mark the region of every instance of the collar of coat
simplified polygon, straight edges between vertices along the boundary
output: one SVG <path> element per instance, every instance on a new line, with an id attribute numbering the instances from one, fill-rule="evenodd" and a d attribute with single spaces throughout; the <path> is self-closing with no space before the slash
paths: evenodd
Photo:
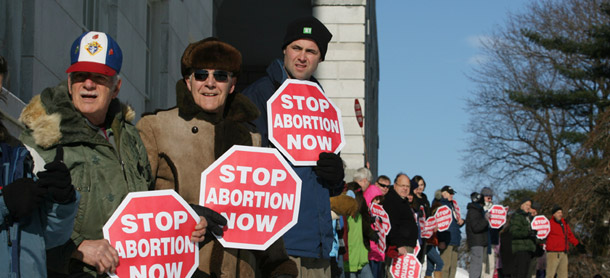
<path id="1" fill-rule="evenodd" d="M 227 97 L 223 113 L 209 113 L 204 111 L 195 103 L 191 93 L 182 79 L 176 83 L 176 90 L 177 104 L 179 111 L 179 116 L 188 121 L 193 118 L 195 118 L 209 122 L 214 125 L 214 152 L 215 158 L 218 158 L 234 145 L 240 145 L 253 146 L 252 134 L 257 130 L 251 122 L 258 117 L 260 113 L 254 104 L 246 97 L 240 93 L 234 92 Z"/>
<path id="2" fill-rule="evenodd" d="M 23 110 L 19 119 L 31 132 L 33 138 L 36 144 L 46 149 L 54 146 L 60 143 L 65 144 L 75 142 L 83 142 L 100 141 L 94 143 L 109 144 L 100 136 L 95 136 L 97 132 L 87 125 L 87 119 L 79 112 L 75 109 L 68 91 L 67 82 L 65 81 L 55 87 L 45 89 L 40 95 L 34 96 L 27 106 Z M 131 107 L 123 104 L 116 98 L 111 101 L 107 114 L 106 122 L 108 126 L 114 129 L 116 134 L 120 134 L 120 129 L 125 121 L 129 122 L 133 121 L 135 114 Z"/>
<path id="3" fill-rule="evenodd" d="M 234 92 L 227 97 L 223 113 L 210 113 L 205 111 L 196 104 L 191 93 L 183 80 L 179 80 L 176 84 L 176 90 L 177 106 L 179 110 L 180 116 L 188 120 L 195 118 L 207 121 L 215 125 L 224 120 L 239 122 L 247 122 L 255 120 L 261 114 L 256 107 L 249 99 L 239 92 Z"/>

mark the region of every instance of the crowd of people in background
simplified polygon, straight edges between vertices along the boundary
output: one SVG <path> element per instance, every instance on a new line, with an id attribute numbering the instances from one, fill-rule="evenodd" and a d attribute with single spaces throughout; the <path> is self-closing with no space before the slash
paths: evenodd
<path id="1" fill-rule="evenodd" d="M 463 244 L 460 228 L 465 225 L 468 277 L 568 277 L 568 252 L 571 244 L 581 252 L 585 252 L 583 245 L 577 240 L 563 216 L 562 208 L 556 205 L 551 209 L 550 232 L 545 240 L 537 238 L 537 231 L 531 228 L 532 218 L 541 212 L 541 205 L 528 198 L 521 200 L 520 207 L 509 215 L 505 225 L 496 229 L 490 227 L 490 211 L 493 205 L 494 191 L 486 186 L 478 192 L 471 192 L 465 219 L 460 213 L 459 207 L 453 198 L 456 192 L 451 186 L 444 186 L 434 192 L 434 197 L 430 201 L 425 193 L 426 185 L 424 178 L 418 175 L 410 179 L 406 173 L 398 173 L 392 183 L 388 176 L 382 174 L 373 182 L 370 171 L 366 168 L 359 168 L 354 176 L 354 181 L 347 184 L 342 195 L 351 196 L 356 202 L 344 197 L 339 205 L 339 197 L 333 197 L 333 215 L 340 215 L 345 225 L 335 225 L 336 229 L 342 234 L 346 252 L 340 251 L 333 260 L 337 260 L 339 265 L 343 264 L 343 272 L 338 268 L 333 271 L 333 277 L 391 277 L 389 268 L 393 259 L 405 254 L 414 252 L 417 245 L 421 248 L 417 257 L 425 268 L 425 277 L 455 277 L 458 266 L 458 248 Z M 365 222 L 373 222 L 378 220 L 364 221 L 372 215 L 362 208 L 362 200 L 370 207 L 374 203 L 380 203 L 390 217 L 391 229 L 387 237 L 387 250 L 381 253 L 377 246 L 379 237 L 371 234 L 371 228 L 375 232 L 374 226 Z M 425 219 L 435 214 L 441 205 L 450 208 L 452 221 L 447 230 L 442 232 L 435 229 L 431 237 L 423 239 L 421 226 L 425 224 Z M 361 259 L 368 251 L 368 263 Z M 351 201 L 357 209 L 344 209 L 350 206 Z"/>
<path id="2" fill-rule="evenodd" d="M 489 228 L 488 220 L 494 192 L 488 187 L 473 193 L 464 219 L 454 198 L 456 191 L 448 184 L 436 190 L 431 199 L 425 194 L 427 185 L 423 177 L 398 173 L 393 180 L 382 174 L 374 180 L 368 168 L 357 169 L 352 182 L 344 183 L 343 161 L 336 153 L 320 153 L 316 166 L 291 166 L 303 182 L 298 223 L 266 250 L 259 252 L 221 247 L 212 234 L 222 235 L 226 220 L 216 212 L 199 205 L 199 174 L 233 145 L 273 147 L 268 138 L 266 102 L 282 82 L 290 78 L 318 82 L 312 75 L 325 56 L 332 33 L 313 16 L 296 20 L 288 25 L 282 46 L 283 58 L 271 62 L 266 76 L 249 86 L 242 94 L 234 90 L 241 66 L 241 53 L 232 46 L 215 38 L 209 38 L 190 44 L 184 51 L 181 61 L 182 78 L 176 82 L 177 106 L 144 116 L 135 126 L 132 122 L 135 112 L 117 99 L 121 86 L 122 52 L 117 42 L 104 32 L 86 32 L 75 40 L 70 50 L 71 66 L 66 70 L 67 81 L 46 89 L 28 103 L 19 120 L 26 126 L 18 141 L 0 125 L 3 167 L 0 189 L 1 234 L 0 269 L 14 277 L 92 277 L 114 272 L 119 262 L 118 252 L 102 236 L 102 227 L 128 192 L 164 189 L 176 190 L 199 213 L 200 221 L 192 233 L 191 241 L 200 243 L 199 266 L 193 277 L 388 277 L 392 260 L 419 249 L 417 259 L 426 266 L 425 277 L 455 277 L 458 268 L 459 248 L 462 243 L 461 227 L 466 225 L 466 239 L 470 254 L 469 277 L 545 277 L 567 277 L 569 244 L 582 248 L 564 218 L 560 206 L 552 208 L 551 231 L 545 242 L 538 240 L 530 226 L 531 220 L 542 208 L 526 198 L 502 230 Z M 430 238 L 421 237 L 422 224 L 442 206 L 449 207 L 452 221 L 446 231 L 434 231 Z M 386 236 L 386 250 L 379 248 L 380 236 L 370 212 L 371 204 L 380 204 L 390 217 L 391 229 Z M 0 59 L 0 84 L 7 73 L 6 60 Z"/>

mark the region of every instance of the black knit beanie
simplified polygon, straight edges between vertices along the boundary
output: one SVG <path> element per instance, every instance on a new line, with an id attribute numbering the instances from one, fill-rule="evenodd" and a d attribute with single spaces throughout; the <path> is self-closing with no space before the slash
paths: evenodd
<path id="1" fill-rule="evenodd" d="M 551 212 L 553 212 L 550 214 L 553 214 L 558 211 L 563 209 L 558 205 L 554 205 L 552 208 Z"/>
<path id="2" fill-rule="evenodd" d="M 332 35 L 325 25 L 320 22 L 319 20 L 312 16 L 299 18 L 288 25 L 284 39 L 282 49 L 285 49 L 286 46 L 296 40 L 301 39 L 310 39 L 315 42 L 320 50 L 322 60 L 324 60 L 328 45 L 332 37 Z"/>

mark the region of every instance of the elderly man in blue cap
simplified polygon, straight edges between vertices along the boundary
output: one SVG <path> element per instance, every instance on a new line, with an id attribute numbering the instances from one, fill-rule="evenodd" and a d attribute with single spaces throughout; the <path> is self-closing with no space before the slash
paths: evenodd
<path id="1" fill-rule="evenodd" d="M 91 31 L 83 34 L 74 41 L 70 50 L 71 65 L 67 70 L 68 80 L 52 88 L 48 88 L 33 98 L 23 111 L 20 118 L 26 129 L 21 136 L 22 141 L 30 147 L 35 160 L 52 161 L 58 147 L 63 146 L 64 154 L 63 161 L 69 170 L 73 183 L 81 198 L 71 238 L 67 243 L 49 251 L 47 264 L 49 276 L 95 277 L 106 272 L 114 273 L 119 262 L 118 252 L 103 238 L 102 227 L 129 192 L 149 190 L 152 183 L 150 168 L 145 148 L 136 129 L 131 122 L 136 113 L 117 99 L 121 86 L 119 74 L 122 64 L 122 52 L 116 41 L 105 33 Z M 201 242 L 208 222 L 203 217 L 192 234 L 191 240 Z"/>

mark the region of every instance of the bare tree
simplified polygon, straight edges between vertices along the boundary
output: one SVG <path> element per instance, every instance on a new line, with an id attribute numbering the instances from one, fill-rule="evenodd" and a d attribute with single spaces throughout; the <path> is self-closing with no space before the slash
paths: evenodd
<path id="1" fill-rule="evenodd" d="M 577 89 L 588 88 L 595 89 L 596 85 L 589 82 L 567 78 L 559 65 L 583 65 L 591 62 L 580 55 L 573 55 L 545 48 L 531 41 L 525 34 L 524 30 L 529 30 L 544 36 L 560 36 L 578 41 L 584 40 L 590 27 L 607 21 L 599 7 L 600 1 L 574 0 L 554 1 L 548 0 L 531 3 L 525 13 L 511 15 L 504 26 L 493 31 L 488 40 L 482 42 L 482 49 L 488 58 L 474 69 L 471 79 L 479 85 L 467 105 L 471 118 L 468 128 L 470 135 L 470 146 L 465 150 L 463 176 L 480 186 L 485 185 L 501 191 L 507 188 L 537 188 L 541 185 L 559 186 L 564 172 L 585 138 L 578 136 L 590 132 L 594 126 L 590 119 L 583 119 L 583 113 L 576 110 L 566 110 L 553 107 L 526 105 L 514 99 L 520 94 L 527 95 L 543 92 L 573 92 Z"/>

